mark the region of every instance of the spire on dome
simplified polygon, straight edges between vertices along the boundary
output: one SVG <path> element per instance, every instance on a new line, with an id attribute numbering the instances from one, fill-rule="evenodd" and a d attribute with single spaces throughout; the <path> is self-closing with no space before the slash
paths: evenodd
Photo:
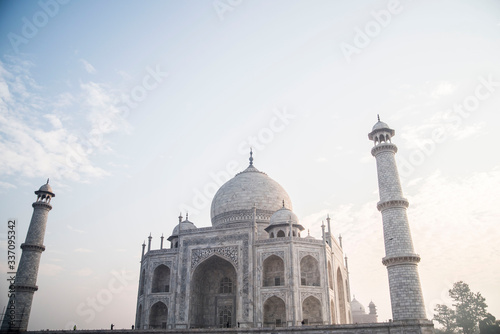
<path id="1" fill-rule="evenodd" d="M 377 118 L 380 123 L 380 118 L 379 114 L 377 114 Z"/>
<path id="2" fill-rule="evenodd" d="M 46 184 L 49 184 L 49 179 L 48 177 Z"/>
<path id="3" fill-rule="evenodd" d="M 249 160 L 250 162 L 250 166 L 253 166 L 253 155 L 252 157 L 253 153 L 252 148 L 250 148 L 250 156 Z"/>
<path id="4" fill-rule="evenodd" d="M 285 202 L 283 198 L 282 203 L 282 207 L 285 208 Z"/>

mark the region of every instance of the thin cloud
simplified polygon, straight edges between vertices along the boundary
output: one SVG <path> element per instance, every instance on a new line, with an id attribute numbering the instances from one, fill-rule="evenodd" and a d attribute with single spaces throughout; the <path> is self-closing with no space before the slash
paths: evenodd
<path id="1" fill-rule="evenodd" d="M 93 253 L 94 251 L 89 249 L 83 248 L 78 248 L 74 250 L 74 252 L 81 253 Z"/>
<path id="2" fill-rule="evenodd" d="M 65 92 L 52 96 L 47 95 L 31 76 L 30 69 L 34 64 L 10 57 L 8 63 L 0 62 L 0 134 L 0 149 L 3 157 L 0 161 L 0 182 L 0 188 L 9 187 L 13 176 L 22 179 L 36 177 L 51 177 L 57 184 L 68 180 L 86 182 L 92 178 L 99 178 L 109 174 L 105 170 L 97 166 L 93 160 L 96 153 L 111 152 L 111 147 L 107 145 L 105 136 L 114 132 L 128 132 L 129 124 L 118 116 L 119 92 L 106 85 L 93 82 L 83 83 L 72 92 Z M 1 176 L 8 176 L 9 180 L 2 180 Z"/>
<path id="3" fill-rule="evenodd" d="M 84 59 L 80 59 L 80 61 L 83 65 L 87 73 L 91 74 L 95 74 L 97 72 L 94 66 L 89 63 L 89 62 Z"/>
<path id="4" fill-rule="evenodd" d="M 71 231 L 76 232 L 81 234 L 86 233 L 86 231 L 74 228 L 72 226 L 68 225 L 67 224 L 67 228 Z"/>

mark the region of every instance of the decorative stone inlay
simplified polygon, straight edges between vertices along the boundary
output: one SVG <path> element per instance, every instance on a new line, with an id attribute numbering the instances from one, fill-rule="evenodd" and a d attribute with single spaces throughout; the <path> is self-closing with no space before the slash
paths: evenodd
<path id="1" fill-rule="evenodd" d="M 225 247 L 210 248 L 200 249 L 193 249 L 191 256 L 191 270 L 193 270 L 196 266 L 198 264 L 204 260 L 212 255 L 218 255 L 228 260 L 234 264 L 237 269 L 238 267 L 238 246 L 227 246 Z"/>
<path id="2" fill-rule="evenodd" d="M 23 251 L 25 250 L 29 250 L 41 252 L 45 251 L 45 246 L 41 245 L 36 245 L 23 243 L 21 246 L 20 246 Z"/>
<path id="3" fill-rule="evenodd" d="M 299 251 L 299 260 L 302 260 L 302 258 L 308 255 L 312 256 L 313 257 L 319 262 L 319 256 L 318 252 L 313 252 Z"/>
<path id="4" fill-rule="evenodd" d="M 312 296 L 316 298 L 322 303 L 322 293 L 313 292 L 305 291 L 306 292 L 301 292 L 301 303 L 307 298 L 310 296 Z"/>
<path id="5" fill-rule="evenodd" d="M 398 151 L 397 146 L 391 143 L 383 143 L 385 144 L 380 144 L 372 148 L 371 153 L 374 156 L 383 151 L 391 151 L 395 153 Z"/>
<path id="6" fill-rule="evenodd" d="M 265 301 L 271 297 L 275 296 L 281 299 L 286 303 L 286 293 L 283 291 L 278 291 L 280 292 L 276 292 L 262 293 L 262 300 L 265 304 Z"/>
<path id="7" fill-rule="evenodd" d="M 261 261 L 264 262 L 265 259 L 272 255 L 275 255 L 279 257 L 284 261 L 284 251 L 275 251 L 273 252 L 266 252 L 262 253 Z"/>
<path id="8" fill-rule="evenodd" d="M 415 264 L 419 262 L 420 262 L 420 256 L 417 254 L 410 254 L 406 255 L 390 257 L 385 257 L 382 259 L 382 263 L 386 266 L 392 266 L 402 264 Z"/>
<path id="9" fill-rule="evenodd" d="M 384 210 L 384 209 L 396 207 L 408 208 L 409 204 L 408 200 L 405 198 L 399 198 L 401 199 L 390 200 L 382 202 L 382 201 L 377 203 L 377 209 L 380 211 Z"/>
<path id="10" fill-rule="evenodd" d="M 253 209 L 249 210 L 236 210 L 225 212 L 213 217 L 212 220 L 215 227 L 231 222 L 238 222 L 243 221 L 252 222 L 254 218 L 253 217 Z M 269 222 L 271 216 L 275 212 L 267 210 L 261 210 L 257 209 L 256 216 L 256 222 Z"/>
<path id="11" fill-rule="evenodd" d="M 151 266 L 153 269 L 153 270 L 157 268 L 160 265 L 164 265 L 168 267 L 171 271 L 171 273 L 173 269 L 173 265 L 172 261 L 166 261 L 156 260 L 151 262 Z"/>
<path id="12" fill-rule="evenodd" d="M 170 308 L 170 297 L 166 296 L 152 296 L 152 297 L 148 299 L 148 303 L 147 304 L 149 309 L 155 304 L 158 302 L 162 302 L 163 303 L 168 307 Z"/>

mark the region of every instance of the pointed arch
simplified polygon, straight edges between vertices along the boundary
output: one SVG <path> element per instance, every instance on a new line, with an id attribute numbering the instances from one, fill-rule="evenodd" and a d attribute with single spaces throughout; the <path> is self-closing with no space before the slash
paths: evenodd
<path id="1" fill-rule="evenodd" d="M 270 234 L 270 238 L 274 238 L 274 232 L 271 232 Z"/>
<path id="2" fill-rule="evenodd" d="M 333 277 L 333 275 L 331 263 L 332 262 L 328 261 L 328 280 L 330 289 L 334 290 Z"/>
<path id="3" fill-rule="evenodd" d="M 335 324 L 336 323 L 335 316 L 335 307 L 333 299 L 331 299 L 330 302 L 331 321 L 331 324 Z"/>
<path id="4" fill-rule="evenodd" d="M 339 315 L 339 323 L 341 324 L 345 324 L 347 323 L 346 318 L 346 299 L 345 295 L 344 282 L 340 268 L 338 268 L 337 271 L 337 287 L 338 291 L 337 296 L 338 294 Z"/>
<path id="5" fill-rule="evenodd" d="M 283 230 L 279 230 L 277 234 L 277 238 L 285 237 L 285 234 Z"/>
<path id="6" fill-rule="evenodd" d="M 135 328 L 138 329 L 143 329 L 141 328 L 142 324 L 142 315 L 143 311 L 142 304 L 140 304 L 137 311 L 136 317 L 136 321 Z"/>
<path id="7" fill-rule="evenodd" d="M 312 255 L 307 255 L 302 258 L 300 262 L 301 281 L 301 285 L 308 286 L 320 286 L 320 275 L 318 262 Z"/>
<path id="8" fill-rule="evenodd" d="M 170 290 L 170 269 L 167 265 L 161 264 L 154 269 L 153 275 L 151 291 L 153 293 L 165 292 L 169 292 Z"/>
<path id="9" fill-rule="evenodd" d="M 149 328 L 152 329 L 167 329 L 168 310 L 167 306 L 162 302 L 158 301 L 151 307 L 149 317 Z"/>
<path id="10" fill-rule="evenodd" d="M 197 265 L 193 272 L 190 285 L 189 322 L 191 328 L 226 327 L 229 320 L 229 326 L 234 327 L 236 311 L 237 311 L 236 299 L 237 283 L 237 273 L 235 267 L 228 261 L 219 256 L 214 254 Z"/>
<path id="11" fill-rule="evenodd" d="M 309 296 L 303 301 L 302 306 L 302 313 L 304 322 L 310 325 L 318 325 L 323 324 L 321 302 L 317 298 L 313 296 Z"/>
<path id="12" fill-rule="evenodd" d="M 274 326 L 279 327 L 283 326 L 283 324 L 286 324 L 286 307 L 284 301 L 280 298 L 276 296 L 269 297 L 264 303 L 263 311 L 264 321 L 264 327 L 270 327 Z"/>
<path id="13" fill-rule="evenodd" d="M 281 286 L 285 284 L 284 262 L 282 258 L 276 255 L 271 255 L 264 260 L 263 265 L 263 286 Z"/>
<path id="14" fill-rule="evenodd" d="M 140 280 L 139 289 L 139 295 L 143 295 L 144 294 L 145 280 L 145 269 L 143 269 L 142 272 Z"/>

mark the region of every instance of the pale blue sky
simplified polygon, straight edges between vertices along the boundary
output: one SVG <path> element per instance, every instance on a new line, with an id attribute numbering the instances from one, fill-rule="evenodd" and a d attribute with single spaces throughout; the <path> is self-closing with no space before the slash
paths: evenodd
<path id="1" fill-rule="evenodd" d="M 29 329 L 62 328 L 76 322 L 79 328 L 108 328 L 111 321 L 119 328 L 129 328 L 134 321 L 141 245 L 151 231 L 156 249 L 161 235 L 170 236 L 180 210 L 190 209 L 190 220 L 200 227 L 210 226 L 209 209 L 215 181 L 235 173 L 226 166 L 235 163 L 240 171 L 248 164 L 248 146 L 254 146 L 255 165 L 287 189 L 300 221 L 319 238 L 321 221 L 330 213 L 335 234 L 342 233 L 351 275 L 351 292 L 366 306 L 372 299 L 378 307 L 380 321 L 391 318 L 386 268 L 380 262 L 384 255 L 381 218 L 375 206 L 378 199 L 375 161 L 367 135 L 379 114 L 395 131 L 404 191 L 410 202 L 409 216 L 416 251 L 421 255 L 420 273 L 429 318 L 434 303 L 447 303 L 446 292 L 452 282 L 463 280 L 485 296 L 491 313 L 500 318 L 500 257 L 499 238 L 500 160 L 496 149 L 500 102 L 500 4 L 496 1 L 244 1 L 221 10 L 228 1 L 73 1 L 48 8 L 49 16 L 37 1 L 2 1 L 0 11 L 0 221 L 13 217 L 19 220 L 18 234 L 23 241 L 32 213 L 33 192 L 49 177 L 56 196 L 48 223 L 45 245 Z M 121 287 L 106 305 L 98 305 L 92 320 L 89 302 L 116 280 L 112 272 L 127 271 Z M 7 302 L 6 281 L 0 282 L 0 308 Z M 431 141 L 433 131 L 447 134 L 444 142 Z M 369 35 L 363 42 L 358 33 L 372 27 Z M 463 113 L 453 106 L 466 104 Z M 5 249 L 5 229 L 0 234 Z"/>

